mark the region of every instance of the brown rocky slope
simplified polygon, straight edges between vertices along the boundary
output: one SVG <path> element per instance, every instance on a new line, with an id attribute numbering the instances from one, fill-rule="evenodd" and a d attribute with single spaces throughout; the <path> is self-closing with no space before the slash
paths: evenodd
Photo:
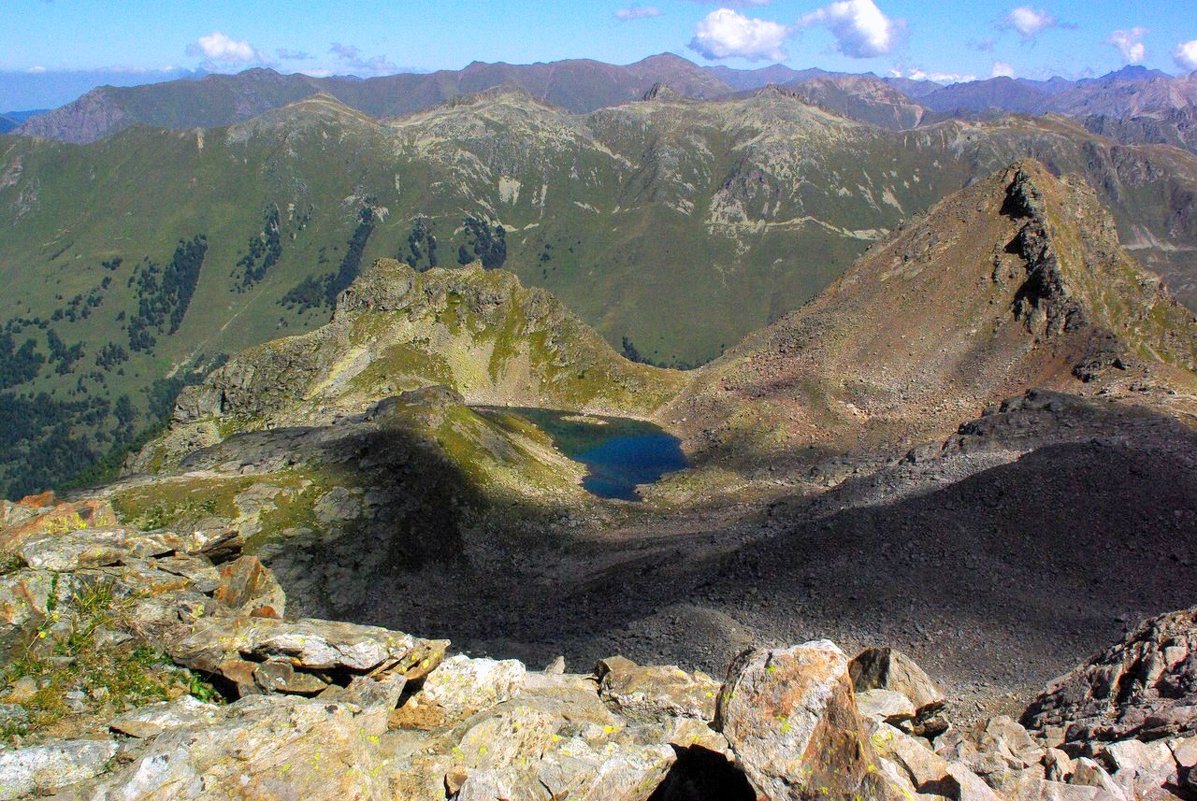
<path id="1" fill-rule="evenodd" d="M 1043 165 L 1025 160 L 949 197 L 874 247 L 813 302 L 750 337 L 702 372 L 671 409 L 695 449 L 742 462 L 787 460 L 827 448 L 865 453 L 900 452 L 918 442 L 944 434 L 991 403 L 1039 386 L 1084 395 L 1121 394 L 1151 371 L 1151 383 L 1192 391 L 1197 349 L 1194 318 L 1122 249 L 1112 222 L 1091 191 L 1078 180 L 1054 177 Z"/>

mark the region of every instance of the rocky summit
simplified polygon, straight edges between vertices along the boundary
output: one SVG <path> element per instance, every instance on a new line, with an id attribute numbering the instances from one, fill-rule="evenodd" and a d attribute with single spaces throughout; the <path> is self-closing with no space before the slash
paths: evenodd
<path id="1" fill-rule="evenodd" d="M 1050 685 L 1018 721 L 1002 715 L 963 725 L 946 714 L 942 690 L 910 657 L 890 648 L 869 648 L 851 658 L 830 640 L 743 651 L 718 677 L 609 656 L 583 673 L 568 673 L 561 659 L 539 671 L 517 661 L 451 655 L 451 644 L 376 627 L 286 615 L 286 597 L 268 568 L 223 537 L 112 525 L 114 511 L 101 501 L 65 502 L 46 495 L 3 506 L 0 644 L 7 658 L 0 709 L 11 746 L 0 752 L 0 798 L 50 795 L 62 799 L 539 799 L 731 799 L 1087 799 L 1190 798 L 1197 759 L 1197 671 L 1190 647 L 1197 635 L 1197 609 L 1149 620 L 1120 643 Z"/>

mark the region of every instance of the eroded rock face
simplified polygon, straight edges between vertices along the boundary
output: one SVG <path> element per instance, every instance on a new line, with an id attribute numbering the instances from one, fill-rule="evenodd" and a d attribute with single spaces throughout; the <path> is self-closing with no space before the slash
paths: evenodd
<path id="1" fill-rule="evenodd" d="M 1051 683 L 1027 709 L 1021 721 L 1030 729 L 1042 731 L 1053 729 L 1062 730 L 1066 741 L 1141 739 L 1148 740 L 1197 730 L 1197 606 L 1148 619 L 1119 643 Z"/>
<path id="2" fill-rule="evenodd" d="M 830 641 L 816 641 L 782 650 L 746 651 L 732 663 L 720 698 L 716 725 L 727 738 L 739 764 L 758 792 L 770 799 L 857 798 L 886 800 L 897 795 L 879 774 L 877 763 L 864 723 L 855 705 L 847 657 Z"/>

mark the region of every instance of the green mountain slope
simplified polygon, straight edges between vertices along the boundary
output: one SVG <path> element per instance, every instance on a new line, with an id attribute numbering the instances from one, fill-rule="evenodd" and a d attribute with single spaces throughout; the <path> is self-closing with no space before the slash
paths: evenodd
<path id="1" fill-rule="evenodd" d="M 525 283 L 549 289 L 615 346 L 642 359 L 673 366 L 694 365 L 812 298 L 885 232 L 957 189 L 1025 154 L 1089 179 L 1113 211 L 1125 244 L 1189 303 L 1197 297 L 1197 278 L 1191 266 L 1197 196 L 1197 158 L 1168 147 L 1121 147 L 1060 119 L 1011 119 L 989 124 L 951 122 L 907 132 L 887 132 L 840 118 L 769 89 L 750 98 L 702 103 L 660 91 L 654 99 L 575 116 L 515 91 L 493 91 L 384 123 L 320 94 L 228 128 L 173 133 L 137 127 L 88 146 L 0 136 L 0 277 L 8 291 L 0 297 L 1 346 L 13 368 L 0 378 L 0 411 L 7 426 L 0 486 L 15 494 L 57 482 L 156 420 L 181 384 L 229 354 L 282 334 L 306 331 L 329 320 L 332 298 L 375 258 L 396 257 L 421 269 L 477 260 L 515 272 Z"/>

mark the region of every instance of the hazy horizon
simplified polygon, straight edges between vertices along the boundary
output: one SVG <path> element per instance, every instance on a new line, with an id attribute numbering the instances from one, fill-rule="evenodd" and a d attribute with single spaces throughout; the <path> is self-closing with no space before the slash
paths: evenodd
<path id="1" fill-rule="evenodd" d="M 1176 5 L 1055 0 L 1028 5 L 988 0 L 953 9 L 905 0 L 733 0 L 721 3 L 702 0 L 654 0 L 631 4 L 617 0 L 570 5 L 534 0 L 495 4 L 472 0 L 416 0 L 388 4 L 318 0 L 300 8 L 275 0 L 248 6 L 228 0 L 175 4 L 168 15 L 146 0 L 132 0 L 117 7 L 91 0 L 9 0 L 0 11 L 0 111 L 61 106 L 98 85 L 133 85 L 262 67 L 314 76 L 349 75 L 360 77 L 461 68 L 474 61 L 524 64 L 582 58 L 625 65 L 659 53 L 673 52 L 701 65 L 752 69 L 779 63 L 791 67 L 925 79 L 946 83 L 1005 76 L 1039 79 L 1095 77 L 1134 64 L 1179 75 L 1197 69 L 1197 20 Z"/>

